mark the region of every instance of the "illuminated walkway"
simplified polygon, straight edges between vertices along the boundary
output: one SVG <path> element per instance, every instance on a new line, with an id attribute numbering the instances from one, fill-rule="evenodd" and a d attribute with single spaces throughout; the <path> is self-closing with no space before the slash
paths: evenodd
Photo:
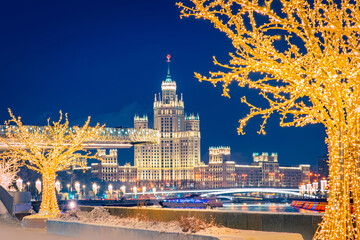
<path id="1" fill-rule="evenodd" d="M 95 140 L 87 143 L 87 149 L 110 148 L 129 148 L 134 145 L 139 144 L 155 144 L 159 142 L 159 133 L 157 130 L 149 129 L 120 128 L 119 128 L 103 128 L 102 132 L 101 132 L 99 137 Z M 5 133 L 13 128 L 16 128 L 16 126 L 12 126 L 9 128 L 3 125 L 0 125 L 0 136 L 5 137 Z M 44 132 L 44 126 L 27 126 L 29 131 Z M 0 142 L 0 150 L 6 149 L 7 147 L 4 143 Z M 69 131 L 72 131 L 72 128 L 69 128 Z"/>
<path id="2" fill-rule="evenodd" d="M 295 188 L 229 188 L 227 189 L 212 189 L 184 190 L 162 191 L 158 191 L 157 190 L 156 195 L 167 194 L 178 194 L 197 193 L 201 194 L 202 196 L 217 195 L 215 196 L 227 195 L 231 195 L 237 193 L 268 193 L 285 194 L 300 197 L 304 196 L 303 195 L 299 193 L 299 189 Z M 154 194 L 154 192 L 138 192 L 137 194 L 140 195 L 145 194 Z M 130 193 L 125 193 L 128 195 L 134 195 L 134 193 L 128 192 Z"/>

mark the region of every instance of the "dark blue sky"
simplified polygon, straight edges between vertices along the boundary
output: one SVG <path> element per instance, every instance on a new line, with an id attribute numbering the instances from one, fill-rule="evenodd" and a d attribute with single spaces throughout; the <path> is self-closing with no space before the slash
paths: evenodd
<path id="1" fill-rule="evenodd" d="M 237 136 L 238 119 L 248 114 L 248 108 L 239 99 L 245 94 L 256 103 L 262 101 L 256 91 L 241 89 L 234 83 L 230 89 L 231 100 L 221 96 L 222 90 L 221 86 L 215 88 L 208 82 L 199 83 L 194 77 L 195 71 L 206 75 L 210 70 L 218 70 L 212 64 L 212 55 L 224 62 L 229 59 L 228 52 L 232 50 L 231 42 L 208 22 L 194 19 L 180 19 L 178 10 L 173 0 L 103 1 L 24 1 L 5 0 L 0 2 L 0 77 L 1 81 L 0 108 L 0 122 L 9 119 L 7 108 L 11 108 L 16 115 L 20 115 L 26 124 L 45 124 L 48 116 L 56 120 L 60 109 L 69 114 L 70 121 L 79 124 L 88 116 L 92 116 L 92 123 L 100 122 L 110 126 L 133 127 L 133 114 L 148 114 L 151 120 L 154 94 L 160 92 L 161 81 L 166 77 L 166 54 L 170 53 L 172 57 L 171 69 L 173 80 L 177 81 L 178 93 L 184 93 L 185 109 L 187 113 L 200 113 L 202 160 L 208 162 L 207 155 L 209 146 L 231 146 L 232 159 L 239 163 L 250 163 L 252 152 L 277 152 L 281 165 L 296 165 L 302 163 L 315 164 L 318 157 L 326 153 L 324 128 L 318 124 L 301 128 L 280 128 L 278 116 L 273 116 L 267 126 L 267 135 L 257 135 L 261 119 L 252 119 L 246 129 L 246 136 Z M 121 163 L 133 161 L 132 150 L 121 150 Z"/>

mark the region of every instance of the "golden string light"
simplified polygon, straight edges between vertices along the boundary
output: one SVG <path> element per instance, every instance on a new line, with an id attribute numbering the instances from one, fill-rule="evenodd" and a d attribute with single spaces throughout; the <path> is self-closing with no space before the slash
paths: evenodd
<path id="1" fill-rule="evenodd" d="M 316 0 L 309 2 L 302 0 L 267 0 L 263 1 L 235 0 L 190 0 L 193 6 L 188 6 L 182 3 L 176 3 L 181 9 L 181 16 L 207 19 L 218 29 L 226 34 L 235 49 L 234 53 L 230 53 L 230 64 L 221 64 L 214 57 L 214 64 L 222 67 L 226 71 L 210 72 L 210 77 L 205 77 L 197 73 L 194 75 L 201 81 L 208 81 L 214 84 L 222 83 L 224 96 L 229 97 L 229 84 L 234 81 L 240 86 L 259 90 L 261 95 L 268 103 L 268 107 L 260 107 L 250 103 L 243 96 L 242 101 L 250 107 L 250 113 L 240 121 L 238 133 L 243 134 L 245 125 L 251 117 L 259 116 L 263 118 L 259 133 L 265 134 L 265 125 L 269 117 L 276 112 L 280 114 L 280 125 L 301 127 L 309 124 L 322 123 L 325 127 L 327 136 L 326 141 L 329 148 L 329 191 L 328 206 L 322 221 L 313 239 L 359 239 L 360 213 L 360 156 L 359 151 L 360 63 L 359 59 L 360 47 L 360 5 L 358 1 L 343 0 L 339 3 L 332 0 Z"/>
<path id="2" fill-rule="evenodd" d="M 60 213 L 56 197 L 55 182 L 57 172 L 67 169 L 74 165 L 85 167 L 84 159 L 93 158 L 90 152 L 84 150 L 87 146 L 87 142 L 94 140 L 102 129 L 98 124 L 94 127 L 89 126 L 90 120 L 90 116 L 82 127 L 75 126 L 70 128 L 67 114 L 65 114 L 65 120 L 63 123 L 63 116 L 60 110 L 60 119 L 56 122 L 48 122 L 47 127 L 31 127 L 23 125 L 20 117 L 15 117 L 9 108 L 10 120 L 6 122 L 6 137 L 0 137 L 0 140 L 6 144 L 9 150 L 2 154 L 9 159 L 17 159 L 22 161 L 28 168 L 39 172 L 42 176 L 42 201 L 38 215 L 45 217 L 54 217 Z"/>
<path id="3" fill-rule="evenodd" d="M 17 175 L 18 170 L 19 172 L 20 163 L 18 159 L 16 158 L 9 158 L 5 156 L 7 155 L 1 154 L 0 157 L 0 186 L 1 186 L 5 189 L 9 189 L 9 188 L 14 181 Z"/>

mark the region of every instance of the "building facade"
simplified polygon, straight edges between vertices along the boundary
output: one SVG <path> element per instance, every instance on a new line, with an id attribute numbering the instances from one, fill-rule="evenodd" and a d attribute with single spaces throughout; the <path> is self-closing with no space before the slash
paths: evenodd
<path id="1" fill-rule="evenodd" d="M 279 166 L 277 153 L 270 154 L 266 153 L 259 154 L 254 152 L 253 156 L 253 161 L 251 165 L 237 165 L 234 161 L 230 161 L 230 147 L 210 147 L 209 152 L 209 161 L 208 165 L 202 164 L 199 166 L 195 167 L 196 188 L 218 188 L 241 187 L 282 187 L 297 188 L 303 183 L 307 183 L 310 179 L 310 165 L 302 165 L 291 167 L 285 167 Z"/>
<path id="2" fill-rule="evenodd" d="M 310 181 L 310 165 L 303 164 L 296 166 L 279 166 L 277 159 L 278 157 L 276 153 L 264 153 L 260 154 L 256 153 L 253 154 L 253 161 L 251 165 L 239 165 L 231 160 L 231 156 L 230 147 L 209 147 L 209 164 L 201 162 L 191 169 L 194 174 L 192 181 L 180 181 L 180 184 L 175 184 L 176 187 L 204 189 L 215 188 L 252 187 L 273 187 L 296 188 Z M 107 155 L 104 149 L 99 152 L 103 161 L 91 164 L 91 172 L 98 178 L 104 181 L 119 181 L 123 185 L 130 187 L 136 186 L 141 187 L 153 187 L 162 188 L 173 187 L 173 185 L 161 185 L 162 181 L 143 180 L 139 178 L 141 171 L 147 170 L 133 166 L 128 163 L 123 166 L 119 166 L 117 162 L 117 149 L 111 149 Z"/>
<path id="3" fill-rule="evenodd" d="M 220 188 L 235 187 L 236 180 L 235 167 L 235 162 L 230 161 L 230 147 L 209 147 L 209 162 L 207 166 L 203 163 L 195 167 L 195 176 L 196 188 Z"/>
<path id="4" fill-rule="evenodd" d="M 310 165 L 301 165 L 294 167 L 283 167 L 279 166 L 277 153 L 253 154 L 253 161 L 251 165 L 237 165 L 231 158 L 230 147 L 209 147 L 209 164 L 201 163 L 200 154 L 200 122 L 199 115 L 186 115 L 182 93 L 178 96 L 176 83 L 172 78 L 170 72 L 170 56 L 168 56 L 168 67 L 166 79 L 161 83 L 161 94 L 155 94 L 153 106 L 153 129 L 160 132 L 160 143 L 151 145 L 134 145 L 134 166 L 127 164 L 119 167 L 117 159 L 117 150 L 113 149 L 107 155 L 105 150 L 100 150 L 99 154 L 103 161 L 91 164 L 91 171 L 99 178 L 105 181 L 120 181 L 124 184 L 135 186 L 163 188 L 219 188 L 242 187 L 299 187 L 302 182 L 309 182 Z M 134 116 L 134 129 L 149 129 L 149 124 L 148 116 Z"/>
<path id="5" fill-rule="evenodd" d="M 329 176 L 329 170 L 328 157 L 329 156 L 325 155 L 318 158 L 318 172 L 320 175 L 319 177 L 323 178 L 323 176 L 326 180 Z"/>
<path id="6" fill-rule="evenodd" d="M 186 115 L 184 109 L 184 103 L 182 93 L 180 99 L 176 92 L 177 88 L 176 82 L 172 80 L 170 73 L 170 58 L 168 55 L 168 70 L 166 78 L 161 85 L 161 94 L 155 95 L 153 107 L 154 115 L 154 129 L 160 131 L 160 143 L 153 145 L 134 146 L 134 165 L 137 169 L 137 177 L 140 182 L 147 186 L 167 187 L 176 186 L 189 187 L 194 181 L 194 169 L 200 162 L 200 120 L 198 115 Z M 148 120 L 147 116 L 140 117 L 135 115 L 134 122 L 134 128 L 148 128 Z"/>

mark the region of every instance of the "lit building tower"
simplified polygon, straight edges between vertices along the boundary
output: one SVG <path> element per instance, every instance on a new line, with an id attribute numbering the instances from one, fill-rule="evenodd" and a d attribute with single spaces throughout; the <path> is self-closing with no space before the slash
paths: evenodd
<path id="1" fill-rule="evenodd" d="M 139 117 L 138 115 L 135 115 L 134 120 L 134 128 L 137 129 L 147 129 L 148 127 L 148 118 L 145 114 L 143 117 Z"/>
<path id="2" fill-rule="evenodd" d="M 260 185 L 263 186 L 272 187 L 276 187 L 280 185 L 279 168 L 278 157 L 277 153 L 272 153 L 269 157 L 268 153 L 264 152 L 260 155 L 257 153 L 253 153 L 253 165 L 262 167 L 261 168 L 262 178 Z"/>
<path id="3" fill-rule="evenodd" d="M 100 149 L 98 155 L 102 160 L 100 163 L 96 163 L 92 165 L 92 167 L 99 166 L 97 169 L 98 170 L 97 175 L 100 178 L 105 181 L 117 181 L 118 179 L 118 161 L 117 163 L 118 158 L 117 149 L 110 149 L 109 154 L 106 154 L 106 149 Z"/>
<path id="4" fill-rule="evenodd" d="M 189 185 L 194 179 L 194 167 L 200 163 L 200 138 L 199 115 L 190 115 L 185 118 L 183 98 L 181 94 L 180 100 L 176 92 L 177 84 L 173 81 L 170 72 L 170 55 L 167 56 L 168 67 L 166 79 L 162 83 L 161 87 L 162 93 L 155 96 L 153 108 L 154 110 L 154 129 L 159 131 L 161 135 L 160 140 L 160 144 L 155 145 L 135 146 L 134 161 L 138 171 L 138 178 L 143 184 L 147 182 L 151 185 L 166 186 L 170 186 Z M 142 124 L 147 124 L 147 119 L 140 119 L 135 116 L 134 123 L 135 128 L 141 128 Z"/>

